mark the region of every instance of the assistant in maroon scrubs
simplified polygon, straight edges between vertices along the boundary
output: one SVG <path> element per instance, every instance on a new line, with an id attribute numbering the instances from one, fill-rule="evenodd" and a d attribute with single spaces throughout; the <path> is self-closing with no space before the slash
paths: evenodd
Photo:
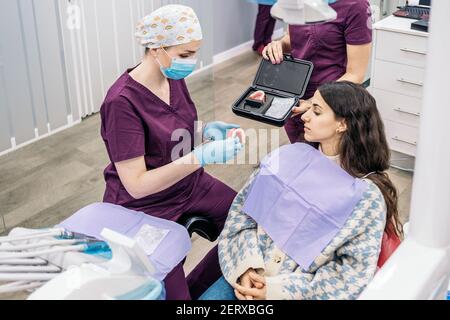
<path id="1" fill-rule="evenodd" d="M 276 22 L 276 20 L 272 17 L 270 13 L 272 5 L 266 4 L 258 4 L 258 11 L 255 25 L 254 34 L 254 42 L 252 47 L 254 51 L 261 53 L 264 47 L 272 41 L 272 37 Z M 276 1 L 267 1 L 267 3 L 274 2 Z"/>
<path id="2" fill-rule="evenodd" d="M 329 2 L 331 7 L 337 12 L 337 19 L 333 21 L 319 24 L 305 25 L 289 25 L 289 34 L 279 41 L 274 41 L 264 49 L 263 55 L 273 50 L 278 46 L 281 51 L 289 51 L 293 57 L 313 62 L 314 68 L 308 87 L 302 99 L 310 99 L 319 86 L 324 83 L 339 80 L 348 80 L 354 82 L 362 81 L 367 67 L 370 54 L 370 43 L 372 42 L 371 11 L 368 0 L 338 0 Z M 302 119 L 298 116 L 289 119 L 284 127 L 292 144 L 303 140 L 304 129 Z M 351 62 L 353 71 L 346 68 Z M 348 46 L 352 46 L 353 52 L 349 53 Z M 351 72 L 358 73 L 356 77 Z"/>

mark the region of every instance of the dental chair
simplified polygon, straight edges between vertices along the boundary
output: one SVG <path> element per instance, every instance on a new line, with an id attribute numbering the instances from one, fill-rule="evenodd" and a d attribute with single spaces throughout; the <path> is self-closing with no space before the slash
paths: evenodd
<path id="1" fill-rule="evenodd" d="M 381 249 L 380 254 L 377 265 L 380 270 L 382 267 L 398 247 L 401 243 L 401 242 L 400 238 L 396 235 L 389 235 L 386 231 L 383 235 Z"/>

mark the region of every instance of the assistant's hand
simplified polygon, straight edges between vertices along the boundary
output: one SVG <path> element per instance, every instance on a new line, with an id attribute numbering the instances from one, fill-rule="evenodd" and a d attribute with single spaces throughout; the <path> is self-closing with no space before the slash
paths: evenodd
<path id="1" fill-rule="evenodd" d="M 209 140 L 217 141 L 218 140 L 222 140 L 226 139 L 227 131 L 232 129 L 239 128 L 240 128 L 240 126 L 236 124 L 224 123 L 226 122 L 220 121 L 216 121 L 208 123 L 207 124 L 204 129 L 203 134 L 204 139 Z"/>
<path id="2" fill-rule="evenodd" d="M 272 62 L 272 64 L 278 64 L 282 62 L 283 60 L 283 49 L 282 42 L 278 40 L 275 40 L 270 43 L 263 49 L 262 54 L 263 58 Z"/>
<path id="3" fill-rule="evenodd" d="M 233 138 L 229 138 L 225 140 L 218 140 L 203 144 L 194 149 L 193 153 L 199 161 L 202 167 L 208 164 L 225 163 L 229 160 L 233 158 L 242 150 L 243 146 L 240 141 L 238 137 Z"/>
<path id="4" fill-rule="evenodd" d="M 293 115 L 292 113 L 291 117 L 295 117 L 301 115 L 309 110 L 311 107 L 312 106 L 310 101 L 308 100 L 300 100 L 298 105 L 293 107 L 292 109 Z"/>

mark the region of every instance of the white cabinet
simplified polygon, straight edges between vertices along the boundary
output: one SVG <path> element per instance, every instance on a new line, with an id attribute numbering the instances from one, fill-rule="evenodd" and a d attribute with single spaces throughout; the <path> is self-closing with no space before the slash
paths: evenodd
<path id="1" fill-rule="evenodd" d="M 423 90 L 427 51 L 428 33 L 411 30 L 410 25 L 413 20 L 391 16 L 374 24 L 374 49 L 372 61 L 371 84 L 369 89 L 377 101 L 378 108 L 384 123 L 389 146 L 393 150 L 410 155 L 415 156 L 418 136 Z"/>

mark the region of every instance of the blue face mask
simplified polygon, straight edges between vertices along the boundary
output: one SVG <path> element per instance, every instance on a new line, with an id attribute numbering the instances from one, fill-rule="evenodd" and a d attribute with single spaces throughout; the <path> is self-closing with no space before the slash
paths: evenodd
<path id="1" fill-rule="evenodd" d="M 164 76 L 171 79 L 176 80 L 184 79 L 193 72 L 195 68 L 197 63 L 197 59 L 189 59 L 171 58 L 171 63 L 170 67 L 166 68 L 162 66 L 158 59 L 157 61 L 160 65 L 160 69 Z M 163 49 L 167 55 L 169 54 Z"/>
<path id="2" fill-rule="evenodd" d="M 338 1 L 336 0 L 325 0 L 329 3 L 327 4 L 332 4 Z"/>

